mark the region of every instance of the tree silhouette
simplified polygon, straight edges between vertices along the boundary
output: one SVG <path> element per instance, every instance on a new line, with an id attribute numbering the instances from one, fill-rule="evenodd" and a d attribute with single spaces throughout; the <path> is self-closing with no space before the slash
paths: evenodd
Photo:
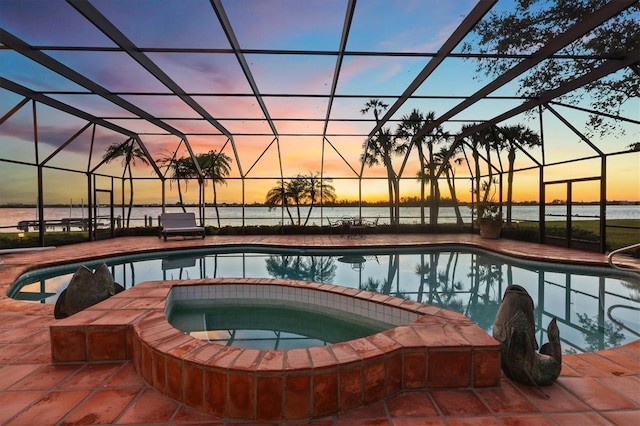
<path id="1" fill-rule="evenodd" d="M 506 144 L 508 151 L 508 163 L 507 198 L 507 215 L 506 217 L 507 223 L 511 223 L 512 219 L 513 187 L 514 166 L 515 162 L 517 147 L 516 142 L 521 148 L 528 149 L 541 145 L 541 141 L 539 135 L 529 128 L 522 125 L 513 125 L 511 126 L 505 126 L 501 128 L 502 134 L 506 140 Z"/>
<path id="2" fill-rule="evenodd" d="M 462 45 L 462 52 L 498 55 L 502 58 L 477 61 L 477 72 L 490 76 L 501 75 L 521 61 L 519 54 L 528 54 L 547 44 L 578 22 L 588 19 L 589 15 L 607 3 L 605 0 L 576 1 L 516 0 L 514 7 L 493 11 L 476 25 L 473 31 L 478 35 Z M 636 3 L 602 24 L 585 36 L 579 38 L 559 52 L 555 57 L 549 58 L 524 75 L 519 81 L 520 87 L 518 94 L 525 97 L 536 96 L 545 91 L 559 87 L 564 83 L 586 74 L 601 63 L 605 57 L 621 57 L 640 50 L 640 21 L 637 16 L 640 6 Z M 568 101 L 577 104 L 584 98 L 597 110 L 619 115 L 624 104 L 639 97 L 637 69 L 628 67 L 620 72 L 594 81 L 562 97 Z M 623 132 L 617 120 L 604 121 L 601 115 L 591 114 L 587 123 L 588 127 L 602 136 L 610 136 L 613 130 Z M 579 60 L 566 60 L 565 54 L 582 56 Z"/>
<path id="3" fill-rule="evenodd" d="M 365 152 L 360 160 L 370 167 L 382 163 L 387 173 L 389 201 L 390 215 L 390 224 L 399 224 L 399 186 L 398 177 L 393 168 L 392 157 L 399 153 L 396 138 L 388 128 L 381 128 L 376 134 L 364 142 Z M 379 124 L 379 114 L 389 106 L 377 99 L 371 99 L 365 105 L 360 113 L 365 114 L 371 110 L 373 113 L 377 124 Z"/>
<path id="4" fill-rule="evenodd" d="M 294 219 L 289 208 L 291 200 L 288 183 L 281 181 L 267 192 L 265 203 L 270 211 L 278 206 L 280 206 L 286 209 L 288 215 L 292 225 L 295 224 Z"/>
<path id="5" fill-rule="evenodd" d="M 484 148 L 487 155 L 486 159 L 488 171 L 488 182 L 493 183 L 493 171 L 490 153 L 495 146 L 495 142 L 492 131 L 488 128 L 474 133 L 467 137 L 467 141 L 472 151 L 472 156 L 474 160 L 474 170 L 473 176 L 475 184 L 473 189 L 474 197 L 476 203 L 485 202 L 488 200 L 491 188 L 490 185 L 483 185 L 480 164 L 480 149 Z M 462 131 L 475 127 L 477 124 L 474 123 L 462 126 Z"/>
<path id="6" fill-rule="evenodd" d="M 136 160 L 138 160 L 145 165 L 149 165 L 149 161 L 143 150 L 139 147 L 134 145 L 136 141 L 132 138 L 124 143 L 114 143 L 107 148 L 103 156 L 103 160 L 108 163 L 117 159 L 121 159 L 121 162 L 124 167 L 123 172 L 123 179 L 126 172 L 127 174 L 128 172 L 130 189 L 128 209 L 126 221 L 126 227 L 130 227 L 130 220 L 133 203 L 134 190 L 132 172 L 132 167 L 136 165 Z"/>
<path id="7" fill-rule="evenodd" d="M 162 154 L 162 156 L 156 159 L 156 162 L 167 168 L 167 172 L 169 176 L 170 189 L 173 181 L 176 182 L 178 191 L 180 206 L 183 212 L 186 212 L 184 204 L 182 189 L 181 184 L 181 180 L 184 180 L 186 185 L 185 190 L 188 189 L 188 179 L 193 168 L 191 159 L 180 158 L 176 158 L 176 154 L 167 151 Z"/>
<path id="8" fill-rule="evenodd" d="M 204 175 L 205 180 L 211 180 L 213 193 L 213 204 L 216 212 L 217 226 L 220 227 L 220 218 L 217 200 L 217 184 L 226 184 L 225 178 L 230 175 L 232 159 L 227 155 L 221 152 L 217 152 L 216 150 L 212 150 L 203 154 L 198 154 L 196 157 L 200 167 Z"/>
<path id="9" fill-rule="evenodd" d="M 321 178 L 319 172 L 314 173 L 316 174 L 310 173 L 306 176 L 301 176 L 305 181 L 304 200 L 309 203 L 309 207 L 305 221 L 303 225 L 307 226 L 314 205 L 318 202 L 324 203 L 325 201 L 330 202 L 336 202 L 336 197 L 335 188 L 330 183 L 333 179 Z"/>
<path id="10" fill-rule="evenodd" d="M 336 267 L 334 259 L 330 256 L 307 256 L 273 255 L 268 257 L 265 262 L 267 271 L 272 278 L 303 280 L 317 282 L 333 282 L 335 275 Z"/>
<path id="11" fill-rule="evenodd" d="M 425 183 L 432 180 L 425 181 L 427 176 L 433 176 L 426 173 L 426 168 L 427 160 L 426 160 L 423 147 L 428 136 L 423 135 L 418 138 L 414 138 L 426 123 L 424 114 L 417 109 L 413 109 L 411 113 L 403 116 L 396 132 L 397 137 L 406 141 L 398 148 L 403 152 L 409 152 L 413 145 L 416 147 L 420 166 L 419 175 L 420 179 L 420 212 L 421 224 L 424 224 L 425 212 L 424 213 L 425 191 Z M 429 112 L 427 115 L 428 119 L 433 120 L 435 112 Z"/>
<path id="12" fill-rule="evenodd" d="M 434 111 L 429 112 L 425 115 L 415 108 L 409 115 L 403 116 L 396 133 L 397 137 L 406 141 L 405 143 L 400 145 L 398 151 L 407 153 L 414 146 L 417 148 L 420 165 L 420 169 L 418 173 L 419 180 L 421 183 L 421 223 L 424 223 L 424 204 L 425 184 L 428 183 L 430 188 L 430 223 L 437 225 L 440 195 L 436 173 L 438 164 L 435 155 L 434 149 L 435 145 L 446 140 L 448 136 L 443 130 L 442 126 L 435 127 L 430 135 L 425 134 L 418 138 L 414 138 L 427 123 L 434 121 L 435 115 Z M 427 151 L 425 155 L 424 150 L 425 146 Z"/>
<path id="13" fill-rule="evenodd" d="M 283 182 L 279 183 L 267 192 L 266 203 L 270 210 L 278 206 L 282 206 L 286 208 L 289 217 L 292 225 L 297 224 L 307 226 L 313 208 L 318 201 L 327 201 L 334 202 L 336 199 L 335 188 L 329 183 L 332 179 L 321 179 L 318 172 L 305 175 L 300 174 L 295 177 Z M 304 223 L 302 221 L 302 216 L 300 207 L 306 203 L 309 207 Z M 290 206 L 296 206 L 297 222 L 293 217 L 290 210 Z"/>
<path id="14" fill-rule="evenodd" d="M 449 148 L 443 147 L 438 152 L 434 154 L 434 158 L 439 167 L 442 167 L 443 172 L 444 172 L 451 196 L 452 201 L 456 217 L 456 222 L 459 226 L 463 224 L 463 220 L 458 199 L 457 198 L 455 182 L 455 169 L 452 164 L 453 163 L 459 165 L 464 161 L 464 158 L 455 158 L 455 151 L 460 150 L 460 144 L 453 153 L 449 154 Z M 448 160 L 445 164 L 444 160 L 448 157 Z"/>

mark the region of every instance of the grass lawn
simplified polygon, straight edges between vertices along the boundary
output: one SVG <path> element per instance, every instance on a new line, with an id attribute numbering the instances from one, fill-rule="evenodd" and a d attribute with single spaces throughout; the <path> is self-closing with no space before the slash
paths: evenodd
<path id="1" fill-rule="evenodd" d="M 628 246 L 640 242 L 640 219 L 615 219 L 611 220 L 607 220 L 606 236 L 607 244 L 610 250 Z M 572 223 L 574 238 L 582 239 L 581 238 L 598 241 L 600 232 L 599 227 L 600 225 L 599 220 L 574 220 Z M 546 221 L 547 235 L 553 235 L 564 234 L 566 227 L 566 221 Z M 518 224 L 518 228 L 537 228 L 539 224 L 532 222 L 527 222 Z"/>
<path id="2" fill-rule="evenodd" d="M 627 246 L 638 243 L 640 242 L 640 219 L 628 219 L 626 220 L 619 219 L 615 220 L 607 220 L 606 236 L 606 240 L 611 249 L 614 249 Z M 597 235 L 599 234 L 599 221 L 595 220 L 596 221 L 573 221 L 572 223 L 574 228 L 585 229 Z"/>

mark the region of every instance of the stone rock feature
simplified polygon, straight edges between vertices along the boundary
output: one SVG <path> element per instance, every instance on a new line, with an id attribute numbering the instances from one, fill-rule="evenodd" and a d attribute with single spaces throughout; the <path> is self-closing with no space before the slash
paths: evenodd
<path id="1" fill-rule="evenodd" d="M 100 302 L 119 292 L 124 291 L 124 288 L 119 284 L 115 282 L 106 264 L 102 263 L 95 271 L 95 272 L 83 265 L 74 274 L 69 284 L 66 289 L 62 291 L 56 303 L 54 310 L 54 318 L 61 319 L 70 316 Z"/>

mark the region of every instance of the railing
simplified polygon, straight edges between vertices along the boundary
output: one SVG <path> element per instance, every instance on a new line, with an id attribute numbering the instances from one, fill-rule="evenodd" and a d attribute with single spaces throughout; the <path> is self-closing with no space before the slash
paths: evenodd
<path id="1" fill-rule="evenodd" d="M 607 260 L 610 266 L 618 270 L 631 271 L 639 272 L 637 268 L 632 268 L 622 267 L 614 264 L 613 257 L 618 254 L 628 251 L 634 250 L 640 248 L 640 242 L 632 245 L 624 247 L 614 250 L 608 254 Z"/>

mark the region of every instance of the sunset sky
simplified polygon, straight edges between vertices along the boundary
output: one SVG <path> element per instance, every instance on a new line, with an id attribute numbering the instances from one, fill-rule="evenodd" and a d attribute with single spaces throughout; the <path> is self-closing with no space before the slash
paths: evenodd
<path id="1" fill-rule="evenodd" d="M 330 99 L 343 29 L 350 2 L 346 0 L 94 0 L 76 5 L 60 0 L 0 0 L 0 42 L 0 77 L 137 134 L 154 159 L 170 155 L 189 156 L 180 132 L 196 154 L 220 149 L 232 159 L 230 176 L 218 190 L 218 202 L 261 202 L 280 178 L 322 171 L 336 189 L 338 199 L 353 199 L 386 200 L 385 168 L 361 166 L 362 145 L 375 123 L 372 114 L 363 115 L 359 112 L 370 98 L 379 98 L 391 106 L 429 62 L 442 45 L 477 5 L 492 1 L 458 0 L 360 0 L 356 3 L 332 103 Z M 55 152 L 86 125 L 88 121 L 36 102 L 37 144 L 35 148 L 33 103 L 20 104 L 26 97 L 0 85 L 0 117 L 8 117 L 0 126 L 0 204 L 36 202 L 38 169 L 32 165 L 46 161 L 44 176 L 45 203 L 63 203 L 88 197 L 86 171 L 98 166 L 108 145 L 125 142 L 129 137 L 100 126 L 88 127 L 59 152 Z M 389 125 L 394 132 L 398 120 L 415 108 L 438 117 L 487 84 L 491 79 L 477 73 L 473 60 L 450 56 L 420 85 L 411 98 L 394 113 Z M 599 176 L 602 166 L 593 149 L 548 110 L 543 115 L 546 165 L 584 157 L 588 160 L 546 168 L 545 182 Z M 640 153 L 610 156 L 607 165 L 607 199 L 640 201 Z M 464 124 L 490 119 L 524 102 L 520 99 L 504 99 L 515 96 L 519 85 L 516 79 L 460 113 L 444 124 L 444 130 L 455 135 Z M 103 17 L 151 63 L 190 99 L 189 106 L 82 14 Z M 153 168 L 138 161 L 134 169 L 136 203 L 161 203 L 161 187 Z M 640 140 L 640 125 L 621 121 L 623 132 L 590 140 L 605 153 L 618 153 Z M 402 170 L 402 196 L 419 196 L 417 155 L 414 150 L 403 168 L 403 157 L 394 159 L 395 171 Z M 515 180 L 515 200 L 538 200 L 538 169 L 519 173 Z M 167 124 L 164 129 L 85 88 L 72 71 L 79 73 L 121 105 L 129 105 Z M 13 50 L 21 42 L 38 48 L 38 57 L 70 71 L 67 78 Z M 97 188 L 111 188 L 111 176 L 122 177 L 124 168 L 119 160 L 98 167 Z M 590 201 L 599 197 L 598 183 L 588 182 L 574 187 L 574 201 Z M 555 109 L 581 132 L 585 132 L 586 113 L 556 105 Z M 243 54 L 240 62 L 215 12 L 223 10 Z M 540 132 L 538 115 L 521 114 L 500 124 L 520 123 Z M 624 106 L 623 115 L 636 121 L 640 116 L 640 100 L 635 99 Z M 561 184 L 549 186 L 547 197 L 563 199 L 567 188 Z M 469 179 L 458 180 L 458 197 L 469 200 Z M 183 189 L 187 201 L 197 202 L 197 184 L 193 182 Z M 167 203 L 178 201 L 176 181 L 166 185 Z M 535 163 L 520 152 L 516 167 L 531 168 Z M 470 177 L 469 164 L 456 166 L 456 177 Z M 493 7 L 494 12 L 513 7 L 511 0 L 498 1 Z M 113 185 L 117 200 L 124 191 L 119 180 Z M 541 149 L 529 152 L 537 161 L 544 161 Z M 506 170 L 506 152 L 494 158 Z M 440 183 L 443 197 L 450 197 L 445 180 Z M 213 196 L 210 182 L 205 189 L 208 202 Z M 216 123 L 209 122 L 199 111 L 205 111 Z M 579 105 L 589 108 L 588 98 Z M 460 43 L 452 52 L 461 52 Z M 358 178 L 362 169 L 362 186 Z"/>

